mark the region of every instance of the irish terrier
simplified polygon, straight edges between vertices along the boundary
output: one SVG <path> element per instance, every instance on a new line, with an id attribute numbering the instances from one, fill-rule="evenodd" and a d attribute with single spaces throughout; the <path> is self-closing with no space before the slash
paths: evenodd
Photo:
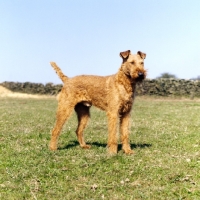
<path id="1" fill-rule="evenodd" d="M 131 54 L 130 50 L 119 53 L 123 61 L 121 66 L 116 74 L 107 76 L 82 75 L 69 78 L 64 75 L 58 66 L 53 61 L 51 64 L 64 84 L 58 98 L 58 106 L 56 122 L 54 129 L 53 128 L 50 144 L 50 150 L 57 150 L 57 143 L 59 135 L 64 124 L 74 109 L 77 115 L 78 121 L 78 126 L 76 132 L 79 143 L 82 148 L 89 148 L 91 147 L 84 142 L 83 131 L 86 125 L 90 115 L 90 107 L 93 105 L 105 111 L 106 111 L 108 119 L 108 149 L 111 154 L 117 153 L 118 142 L 117 133 L 117 126 L 119 120 L 120 136 L 123 151 L 127 154 L 132 154 L 133 152 L 131 149 L 129 141 L 129 128 L 130 114 L 133 103 L 137 83 L 145 79 L 146 75 L 146 71 L 144 68 L 144 61 L 146 54 L 139 51 L 135 55 Z"/>

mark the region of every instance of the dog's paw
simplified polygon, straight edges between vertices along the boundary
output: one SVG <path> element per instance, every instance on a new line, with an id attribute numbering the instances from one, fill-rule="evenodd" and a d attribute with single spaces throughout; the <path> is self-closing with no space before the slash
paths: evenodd
<path id="1" fill-rule="evenodd" d="M 90 149 L 91 147 L 91 145 L 86 145 L 86 144 L 82 146 L 80 146 L 84 149 Z"/>
<path id="2" fill-rule="evenodd" d="M 113 145 L 108 147 L 108 151 L 109 155 L 112 155 L 110 156 L 115 155 L 117 154 L 117 145 Z"/>
<path id="3" fill-rule="evenodd" d="M 49 146 L 49 149 L 52 151 L 56 151 L 57 149 L 57 147 L 53 146 Z"/>
<path id="4" fill-rule="evenodd" d="M 108 149 L 108 156 L 116 156 L 117 154 L 117 152 L 109 151 Z"/>
<path id="5" fill-rule="evenodd" d="M 130 149 L 124 149 L 125 154 L 132 155 L 130 154 L 134 154 L 134 151 Z"/>
<path id="6" fill-rule="evenodd" d="M 49 149 L 53 151 L 57 150 L 57 146 L 53 145 L 50 144 Z"/>

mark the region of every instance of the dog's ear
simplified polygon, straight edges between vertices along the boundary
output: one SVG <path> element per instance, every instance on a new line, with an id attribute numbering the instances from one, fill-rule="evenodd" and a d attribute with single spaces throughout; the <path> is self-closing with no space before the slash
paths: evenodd
<path id="1" fill-rule="evenodd" d="M 120 52 L 120 56 L 124 59 L 122 60 L 128 59 L 128 58 L 131 53 L 131 52 L 132 51 L 128 50 L 124 52 Z"/>
<path id="2" fill-rule="evenodd" d="M 146 58 L 146 54 L 141 52 L 142 51 L 138 51 L 137 54 L 140 55 L 141 58 L 144 59 Z"/>

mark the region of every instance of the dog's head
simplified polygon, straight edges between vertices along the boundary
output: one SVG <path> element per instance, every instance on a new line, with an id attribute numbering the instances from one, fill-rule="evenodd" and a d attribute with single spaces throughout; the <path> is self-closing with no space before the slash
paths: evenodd
<path id="1" fill-rule="evenodd" d="M 144 68 L 144 59 L 146 58 L 146 54 L 141 52 L 142 51 L 138 51 L 137 54 L 133 55 L 130 50 L 126 50 L 128 51 L 122 52 L 120 54 L 121 58 L 122 56 L 123 62 L 121 68 L 125 75 L 134 81 L 139 82 L 145 79 L 146 77 L 146 70 Z"/>

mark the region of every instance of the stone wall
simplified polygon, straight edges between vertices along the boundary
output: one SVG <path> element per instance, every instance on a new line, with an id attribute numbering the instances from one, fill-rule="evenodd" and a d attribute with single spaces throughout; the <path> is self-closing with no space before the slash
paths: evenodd
<path id="1" fill-rule="evenodd" d="M 196 97 L 200 97 L 200 80 L 196 81 L 180 79 L 170 79 L 166 78 L 168 79 L 146 79 L 143 83 L 138 85 L 137 88 L 137 95 L 146 95 L 165 96 L 175 96 Z M 56 85 L 52 83 L 43 84 L 26 82 L 25 83 L 13 82 L 4 82 L 0 84 L 1 85 L 10 90 L 15 92 L 19 92 L 31 94 L 42 94 L 55 95 L 61 90 L 62 86 L 62 84 Z"/>
<path id="2" fill-rule="evenodd" d="M 170 79 L 166 78 L 168 79 L 148 79 L 144 81 L 141 85 L 138 85 L 138 94 L 141 95 L 147 95 L 166 96 L 181 96 L 192 97 L 190 96 L 196 97 L 200 97 L 200 82 L 199 80 L 197 81 L 181 79 Z"/>

